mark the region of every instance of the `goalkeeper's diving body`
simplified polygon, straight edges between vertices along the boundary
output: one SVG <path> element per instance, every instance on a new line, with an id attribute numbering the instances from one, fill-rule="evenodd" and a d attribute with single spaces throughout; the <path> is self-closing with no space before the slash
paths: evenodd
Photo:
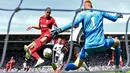
<path id="1" fill-rule="evenodd" d="M 84 41 L 84 46 L 82 47 L 77 59 L 76 59 L 74 63 L 70 63 L 65 66 L 68 66 L 64 69 L 68 71 L 69 70 L 75 70 L 81 67 L 82 63 L 84 62 L 87 57 L 96 52 L 105 52 L 106 50 L 112 48 L 110 47 L 114 47 L 115 49 L 116 66 L 117 67 L 119 67 L 120 57 L 120 42 L 116 37 L 115 39 L 113 38 L 105 39 L 103 25 L 103 19 L 106 18 L 114 22 L 115 21 L 119 18 L 123 18 L 123 16 L 122 15 L 118 13 L 114 14 L 110 14 L 106 12 L 101 11 L 88 10 L 84 11 L 83 11 L 79 13 L 78 14 L 74 22 L 74 27 L 79 25 L 79 23 L 83 22 L 82 26 L 85 38 L 84 37 L 85 43 Z M 66 30 L 70 29 L 72 26 L 72 22 L 58 29 L 51 31 L 53 36 L 55 36 L 62 32 L 64 32 Z M 84 1 L 84 8 L 86 9 L 90 9 L 92 8 L 92 4 L 91 1 Z M 58 68 L 57 68 L 56 72 L 60 72 L 61 68 L 62 69 L 63 65 L 62 66 L 62 67 Z"/>

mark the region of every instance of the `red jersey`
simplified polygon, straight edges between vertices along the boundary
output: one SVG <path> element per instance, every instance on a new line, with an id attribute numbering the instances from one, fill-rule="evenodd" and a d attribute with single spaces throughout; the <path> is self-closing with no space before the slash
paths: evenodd
<path id="1" fill-rule="evenodd" d="M 52 26 L 56 26 L 57 28 L 57 26 L 53 17 L 49 16 L 51 17 L 45 18 L 45 16 L 41 16 L 39 21 L 39 25 L 41 29 L 41 31 L 44 31 L 52 29 Z"/>

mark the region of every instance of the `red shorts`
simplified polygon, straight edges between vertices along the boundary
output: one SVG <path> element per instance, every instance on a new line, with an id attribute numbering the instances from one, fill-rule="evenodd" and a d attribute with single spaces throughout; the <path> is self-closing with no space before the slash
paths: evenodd
<path id="1" fill-rule="evenodd" d="M 41 36 L 34 41 L 36 41 L 42 39 L 43 37 L 47 37 L 47 43 L 51 41 L 52 39 L 51 33 L 49 29 L 48 31 L 43 31 L 41 32 Z"/>
<path id="2" fill-rule="evenodd" d="M 10 68 L 12 68 L 14 64 L 15 63 L 10 63 Z"/>

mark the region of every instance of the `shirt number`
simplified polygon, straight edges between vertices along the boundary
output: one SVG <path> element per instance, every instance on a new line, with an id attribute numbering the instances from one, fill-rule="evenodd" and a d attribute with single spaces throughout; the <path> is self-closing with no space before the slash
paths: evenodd
<path id="1" fill-rule="evenodd" d="M 92 23 L 92 27 L 95 27 L 95 24 L 94 17 L 91 18 Z"/>

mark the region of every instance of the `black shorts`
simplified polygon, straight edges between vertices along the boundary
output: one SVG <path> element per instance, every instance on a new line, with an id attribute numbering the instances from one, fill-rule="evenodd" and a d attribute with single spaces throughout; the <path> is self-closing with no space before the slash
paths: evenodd
<path id="1" fill-rule="evenodd" d="M 73 43 L 72 53 L 71 58 L 72 61 L 76 60 L 76 53 L 79 53 L 81 49 L 81 47 L 79 43 L 72 41 Z M 71 42 L 69 42 L 66 44 L 68 48 L 68 51 L 65 55 L 65 60 L 67 60 L 69 55 L 70 50 Z"/>
<path id="2" fill-rule="evenodd" d="M 28 66 L 32 65 L 30 64 L 31 60 L 32 59 L 29 59 L 26 61 L 26 65 Z"/>
<path id="3" fill-rule="evenodd" d="M 80 52 L 81 48 L 80 44 L 77 42 L 73 41 L 72 40 L 73 44 L 72 54 L 75 55 L 75 54 Z M 69 50 L 70 50 L 71 42 L 68 43 Z"/>

